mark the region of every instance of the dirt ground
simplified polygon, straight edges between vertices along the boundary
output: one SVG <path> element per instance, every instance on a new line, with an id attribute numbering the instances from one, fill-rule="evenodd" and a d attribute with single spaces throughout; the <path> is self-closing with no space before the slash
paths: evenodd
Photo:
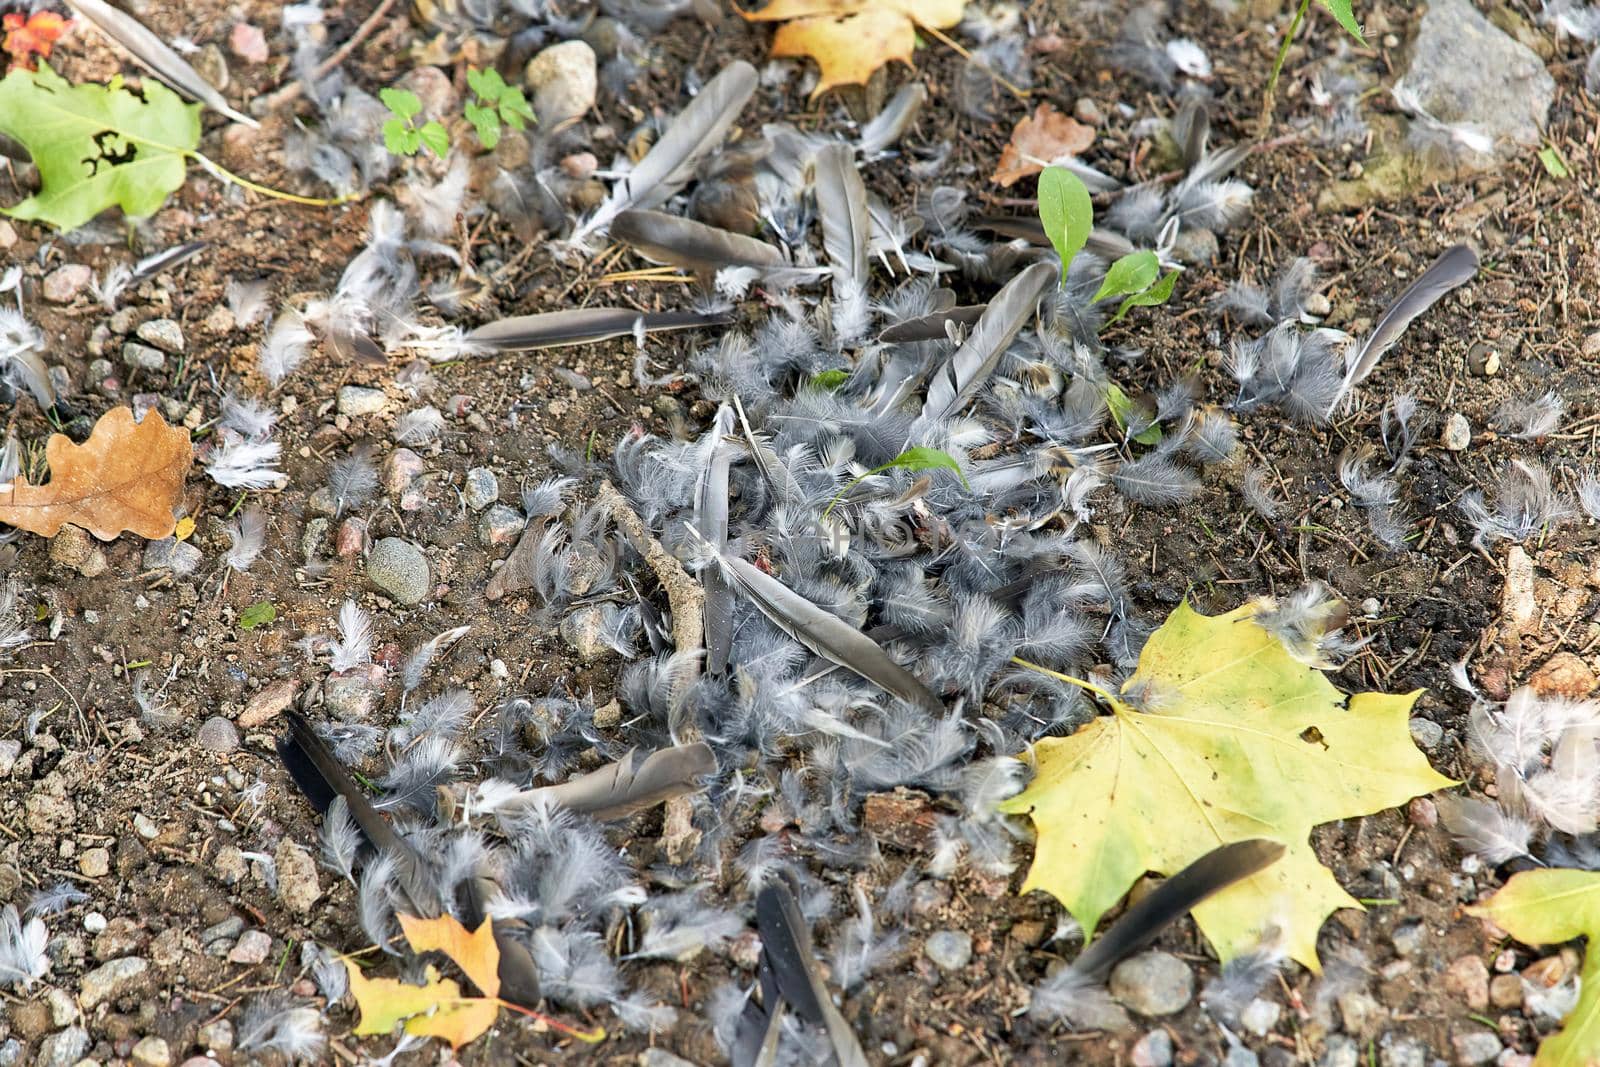
<path id="1" fill-rule="evenodd" d="M 109 567 L 94 579 L 52 560 L 50 541 L 24 535 L 12 564 L 35 637 L 0 670 L 0 739 L 21 745 L 0 776 L 0 902 L 66 880 L 88 897 L 50 920 L 52 971 L 42 986 L 0 993 L 0 1063 L 46 1063 L 41 1045 L 73 1023 L 83 976 L 111 959 L 146 958 L 149 970 L 104 1005 L 81 1012 L 93 1063 L 122 1063 L 146 1035 L 165 1038 L 173 1064 L 211 1048 L 221 1063 L 248 1059 L 200 1035 L 261 990 L 315 991 L 298 967 L 304 940 L 350 952 L 364 946 L 352 890 L 324 871 L 320 898 L 303 911 L 288 907 L 249 858 L 290 841 L 316 848 L 316 817 L 280 769 L 272 721 L 221 753 L 201 745 L 199 726 L 216 715 L 234 721 L 271 686 L 320 678 L 300 639 L 327 632 L 347 595 L 377 608 L 378 662 L 393 665 L 417 642 L 454 625 L 472 626 L 435 668 L 435 678 L 472 689 L 482 710 L 515 694 L 588 693 L 610 700 L 620 662 L 580 662 L 525 594 L 489 603 L 484 584 L 509 545 L 486 545 L 460 492 L 470 468 L 495 469 L 504 498 L 557 472 L 547 448 L 605 451 L 634 426 L 668 437 L 702 432 L 714 407 L 691 386 L 638 387 L 630 342 L 432 366 L 428 398 L 448 415 L 444 438 L 426 449 L 423 506 L 405 511 L 387 494 L 363 512 L 371 537 L 404 536 L 426 547 L 436 590 L 420 608 L 398 608 L 370 590 L 361 556 L 303 544 L 329 462 L 365 439 L 386 454 L 393 417 L 410 405 L 401 366 L 355 367 L 322 352 L 274 392 L 288 488 L 253 495 L 268 511 L 268 553 L 248 575 L 225 572 L 220 526 L 241 497 L 193 473 L 186 496 L 203 562 L 184 578 L 147 563 L 145 542 L 128 535 L 103 546 Z M 1292 256 L 1312 255 L 1325 275 L 1333 325 L 1353 330 L 1450 241 L 1471 240 L 1483 256 L 1479 279 L 1417 324 L 1364 389 L 1368 401 L 1329 427 L 1309 430 L 1265 409 L 1240 422 L 1247 453 L 1272 471 L 1295 518 L 1270 529 L 1248 519 L 1230 479 L 1213 474 L 1196 502 L 1175 511 L 1108 505 L 1098 532 L 1145 566 L 1133 579 L 1138 614 L 1156 622 L 1186 596 L 1207 614 L 1320 579 L 1347 601 L 1368 644 L 1333 680 L 1343 689 L 1422 690 L 1415 733 L 1438 771 L 1470 782 L 1463 696 L 1448 684 L 1448 666 L 1469 656 L 1478 684 L 1500 697 L 1562 651 L 1595 662 L 1600 571 L 1582 523 L 1529 547 L 1535 618 L 1513 622 L 1502 610 L 1508 550 L 1476 551 L 1455 504 L 1519 455 L 1571 470 L 1595 463 L 1600 417 L 1593 321 L 1600 267 L 1600 219 L 1591 181 L 1600 116 L 1581 88 L 1584 54 L 1551 39 L 1558 90 L 1547 133 L 1573 174 L 1553 181 L 1531 151 L 1502 169 L 1357 210 L 1318 210 L 1318 194 L 1365 158 L 1361 143 L 1334 149 L 1281 135 L 1305 105 L 1305 70 L 1335 47 L 1337 27 L 1319 16 L 1311 39 L 1291 49 L 1270 147 L 1241 168 L 1257 192 L 1247 223 L 1223 237 L 1217 263 L 1188 270 L 1169 312 L 1127 325 L 1127 341 L 1148 349 L 1128 384 L 1153 387 L 1192 367 L 1214 401 L 1236 389 L 1220 367 L 1229 333 L 1204 300 L 1238 277 L 1264 278 Z M 22 266 L 28 308 L 70 381 L 68 434 L 80 440 L 100 412 L 148 393 L 173 422 L 208 423 L 228 382 L 263 389 L 253 361 L 260 330 L 233 330 L 216 314 L 229 279 L 268 278 L 277 298 L 330 288 L 366 236 L 367 203 L 318 210 L 242 195 L 195 170 L 181 192 L 136 234 L 140 253 L 204 239 L 201 256 L 128 292 L 119 323 L 88 295 L 62 307 L 37 297 L 42 277 L 67 262 L 102 269 L 127 257 L 119 224 L 100 222 L 88 243 L 18 222 L 4 262 Z M 1464 860 L 1425 802 L 1317 831 L 1317 852 L 1367 911 L 1339 913 L 1323 931 L 1324 957 L 1354 945 L 1367 961 L 1371 1007 L 1321 1004 L 1318 977 L 1293 967 L 1264 995 L 1284 1008 L 1279 1023 L 1244 1040 L 1264 1064 L 1354 1064 L 1331 1034 L 1352 1039 L 1361 1063 L 1457 1062 L 1456 1036 L 1488 1028 L 1513 1056 L 1532 1052 L 1543 1028 L 1512 1003 L 1476 1004 L 1447 973 L 1464 957 L 1521 972 L 1538 957 L 1518 947 L 1508 955 L 1462 907 L 1499 883 L 1497 874 Z M 1016 894 L 1025 866 L 1008 883 L 962 871 L 911 917 L 904 959 L 843 1003 L 875 1064 L 1127 1063 L 1140 1035 L 1165 1027 L 1183 1065 L 1222 1063 L 1230 1047 L 1196 1005 L 1121 1035 L 1049 1031 L 1022 1014 L 1028 991 L 1060 953 L 1053 900 Z M 1033 101 L 1093 102 L 1105 118 L 1087 160 L 1122 178 L 1150 177 L 1156 166 L 1129 116 L 1170 115 L 1172 102 L 1104 64 L 1122 12 L 1039 1 L 1025 8 L 1036 28 Z M 751 973 L 738 959 L 701 957 L 687 964 L 628 963 L 629 981 L 681 1009 L 675 1030 L 651 1039 L 612 1028 L 605 1012 L 568 1020 L 615 1031 L 594 1048 L 509 1017 L 458 1057 L 462 1063 L 634 1063 L 653 1044 L 696 1064 L 723 1063 L 703 1010 L 715 986 Z M 572 265 L 490 216 L 462 226 L 458 242 L 491 279 L 464 324 L 557 307 L 619 302 L 644 309 L 684 306 L 681 287 L 607 280 L 608 272 L 643 264 L 609 255 Z M 1422 533 L 1398 553 L 1379 553 L 1340 491 L 1334 462 L 1349 442 L 1375 439 L 1380 400 L 1403 386 L 1434 411 L 1435 425 L 1404 474 L 1407 510 Z M 999 93 L 993 122 L 972 119 L 949 105 L 961 60 L 933 43 L 883 87 L 919 77 L 932 96 L 908 139 L 955 141 L 947 173 L 998 208 L 1023 213 L 986 179 L 1024 105 Z M 1275 41 L 1259 18 L 1191 4 L 1172 13 L 1170 31 L 1201 41 L 1214 61 L 1212 123 L 1222 144 L 1254 133 Z M 653 39 L 654 66 L 626 104 L 602 96 L 603 115 L 622 136 L 649 112 L 679 109 L 686 70 L 704 77 L 736 57 L 762 65 L 771 32 L 729 17 L 712 33 L 682 17 Z M 197 2 L 140 11 L 159 32 L 223 46 L 234 21 L 260 25 L 273 49 L 267 64 L 231 63 L 230 100 L 254 100 L 291 78 L 274 4 Z M 206 140 L 258 181 L 310 189 L 281 163 L 292 104 L 249 137 L 213 129 Z M 374 90 L 404 74 L 417 27 L 397 14 L 349 57 L 349 75 Z M 1562 426 L 1537 442 L 1497 436 L 1492 415 L 1504 399 L 1550 388 L 1568 402 Z M 189 351 L 156 372 L 126 369 L 115 353 L 137 323 L 162 316 L 181 323 Z M 1399 66 L 1415 13 L 1389 2 L 1367 8 L 1379 70 Z M 91 33 L 64 43 L 58 68 L 75 79 L 107 76 L 118 62 Z M 945 975 L 920 950 L 927 933 L 949 928 L 972 935 L 972 962 Z M 350 1036 L 351 1011 L 333 1007 L 329 1062 L 362 1062 L 391 1043 Z M 663 831 L 659 812 L 619 825 L 613 841 L 643 863 Z M 336 413 L 336 390 L 352 383 L 385 390 L 385 411 L 367 417 Z M 889 884 L 919 853 L 915 836 L 887 836 L 873 883 Z M 1206 979 L 1217 967 L 1191 923 L 1161 940 Z M 894 203 L 909 203 L 917 182 L 892 163 L 868 170 L 869 187 Z M 26 396 L 10 409 L 11 430 L 34 450 L 53 428 Z M 791 89 L 789 121 L 824 130 L 842 122 L 836 97 L 810 107 Z M 677 334 L 652 343 L 655 374 L 677 369 L 698 339 Z M 165 687 L 170 726 L 142 719 L 133 680 Z M 1436 445 L 1439 421 L 1456 411 L 1472 424 L 1471 446 L 1454 453 Z M 245 929 L 265 932 L 272 946 L 258 963 L 230 962 L 227 950 Z M 360 3 L 329 6 L 329 39 L 347 39 L 371 8 Z M 262 600 L 276 605 L 275 622 L 246 632 L 239 613 Z M 103 351 L 117 380 L 91 381 L 89 364 Z M 428 1049 L 400 1062 L 444 1060 Z"/>

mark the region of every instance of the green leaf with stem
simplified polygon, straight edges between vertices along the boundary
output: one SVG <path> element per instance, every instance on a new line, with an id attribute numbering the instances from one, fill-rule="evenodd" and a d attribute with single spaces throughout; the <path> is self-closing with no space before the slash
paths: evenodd
<path id="1" fill-rule="evenodd" d="M 487 103 L 492 104 L 498 101 L 507 86 L 497 69 L 491 67 L 480 70 L 469 67 L 466 80 L 474 94 Z"/>
<path id="2" fill-rule="evenodd" d="M 1049 167 L 1042 172 L 1038 181 L 1039 216 L 1046 235 L 1054 247 L 1061 261 L 1061 282 L 1064 287 L 1071 261 L 1086 244 L 1093 227 L 1093 206 L 1088 189 L 1078 177 L 1063 168 Z"/>
<path id="3" fill-rule="evenodd" d="M 247 631 L 252 631 L 261 626 L 269 624 L 277 618 L 276 607 L 270 601 L 263 601 L 252 605 L 243 610 L 240 614 L 238 622 L 240 629 Z"/>
<path id="4" fill-rule="evenodd" d="M 498 102 L 498 113 L 505 123 L 515 129 L 523 130 L 529 122 L 536 122 L 536 118 L 521 89 L 514 87 L 506 87 Z"/>
<path id="5" fill-rule="evenodd" d="M 409 91 L 391 88 L 384 88 L 379 91 L 379 99 L 392 114 L 409 126 L 409 120 L 420 114 L 422 107 L 420 99 L 416 94 Z"/>
<path id="6" fill-rule="evenodd" d="M 497 113 L 490 107 L 470 102 L 464 106 L 464 115 L 473 126 L 484 149 L 493 150 L 500 141 L 500 123 Z"/>
<path id="7" fill-rule="evenodd" d="M 1178 271 L 1173 270 L 1147 289 L 1133 294 L 1124 299 L 1115 315 L 1109 321 L 1114 323 L 1122 319 L 1133 307 L 1158 306 L 1167 302 L 1173 291 Z"/>
<path id="8" fill-rule="evenodd" d="M 1121 257 L 1112 264 L 1092 301 L 1097 302 L 1108 298 L 1143 292 L 1157 280 L 1160 268 L 1159 260 L 1154 252 L 1146 250 L 1134 252 Z"/>
<path id="9" fill-rule="evenodd" d="M 1126 431 L 1133 408 L 1133 402 L 1116 383 L 1107 383 L 1105 396 L 1108 412 L 1119 430 Z M 1154 423 L 1146 429 L 1132 438 L 1135 442 L 1146 445 L 1156 445 L 1163 437 L 1160 425 Z"/>
<path id="10" fill-rule="evenodd" d="M 852 480 L 832 498 L 823 513 L 823 519 L 827 518 L 836 505 L 856 486 L 867 478 L 891 469 L 905 469 L 916 471 L 943 469 L 954 471 L 964 487 L 971 488 L 959 463 L 947 453 L 940 450 L 918 446 L 906 450 L 892 460 L 868 471 Z"/>
<path id="11" fill-rule="evenodd" d="M 448 154 L 449 148 L 448 132 L 441 122 L 435 121 L 428 121 L 417 132 L 421 142 L 438 157 L 442 159 Z"/>

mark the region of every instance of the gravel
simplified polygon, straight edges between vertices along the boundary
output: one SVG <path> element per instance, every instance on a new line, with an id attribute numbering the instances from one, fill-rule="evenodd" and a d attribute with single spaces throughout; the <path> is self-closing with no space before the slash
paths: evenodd
<path id="1" fill-rule="evenodd" d="M 499 485 L 497 476 L 493 470 L 483 467 L 469 469 L 466 475 L 463 490 L 463 497 L 468 507 L 474 511 L 480 511 L 497 502 L 499 498 Z"/>
<path id="2" fill-rule="evenodd" d="M 374 388 L 355 386 L 343 386 L 337 391 L 336 409 L 339 414 L 356 417 L 374 415 L 383 411 L 387 404 L 387 398 L 383 390 Z"/>
<path id="3" fill-rule="evenodd" d="M 148 961 L 141 957 L 131 956 L 110 961 L 84 975 L 79 993 L 79 1003 L 87 1013 L 103 1003 L 110 1002 L 130 992 L 142 982 L 150 966 Z"/>
<path id="4" fill-rule="evenodd" d="M 956 971 L 965 967 L 971 961 L 973 950 L 971 935 L 963 931 L 949 930 L 939 930 L 928 936 L 924 946 L 924 952 L 930 961 L 945 971 Z"/>
<path id="5" fill-rule="evenodd" d="M 240 741 L 238 730 L 229 719 L 219 716 L 213 716 L 205 721 L 197 732 L 196 739 L 198 744 L 207 751 L 217 754 L 228 754 L 238 749 Z"/>
<path id="6" fill-rule="evenodd" d="M 1147 1017 L 1158 1017 L 1178 1013 L 1189 1004 L 1193 996 L 1194 978 L 1192 969 L 1174 954 L 1161 951 L 1149 951 L 1122 961 L 1111 973 L 1109 985 L 1112 996 L 1131 1011 Z"/>
<path id="7" fill-rule="evenodd" d="M 68 264 L 54 270 L 43 279 L 42 294 L 45 300 L 59 304 L 69 304 L 88 287 L 93 278 L 93 271 L 85 264 Z"/>
<path id="8" fill-rule="evenodd" d="M 315 860 L 308 851 L 298 846 L 286 838 L 278 846 L 274 855 L 278 877 L 278 897 L 294 914 L 306 915 L 322 894 Z"/>
<path id="9" fill-rule="evenodd" d="M 597 62 L 594 50 L 585 41 L 571 40 L 547 47 L 529 61 L 524 71 L 524 82 L 532 94 L 533 109 L 541 126 L 547 127 L 582 115 L 594 105 L 598 91 Z"/>
<path id="10" fill-rule="evenodd" d="M 401 538 L 387 537 L 375 543 L 367 562 L 367 576 L 376 588 L 402 605 L 410 606 L 418 604 L 427 597 L 431 587 L 431 574 L 427 559 L 419 547 Z"/>
<path id="11" fill-rule="evenodd" d="M 185 340 L 180 324 L 169 318 L 156 318 L 140 324 L 134 334 L 141 340 L 165 353 L 179 354 L 185 351 Z"/>
<path id="12" fill-rule="evenodd" d="M 1140 1037 L 1131 1050 L 1129 1058 L 1133 1067 L 1169 1067 L 1173 1059 L 1173 1045 L 1172 1038 L 1166 1030 L 1157 1028 Z"/>

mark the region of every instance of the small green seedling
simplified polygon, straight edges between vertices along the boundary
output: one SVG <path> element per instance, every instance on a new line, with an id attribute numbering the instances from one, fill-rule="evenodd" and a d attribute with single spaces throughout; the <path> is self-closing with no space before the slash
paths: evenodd
<path id="1" fill-rule="evenodd" d="M 1570 171 L 1561 153 L 1553 146 L 1547 146 L 1539 151 L 1538 157 L 1548 175 L 1554 180 L 1563 180 L 1570 177 Z"/>
<path id="2" fill-rule="evenodd" d="M 1160 278 L 1160 261 L 1154 252 L 1144 250 L 1125 255 L 1113 263 L 1094 298 L 1094 302 L 1117 297 L 1124 297 L 1116 312 L 1107 324 L 1118 322 L 1135 306 L 1156 306 L 1164 303 L 1170 298 L 1177 274 L 1175 270 Z"/>
<path id="3" fill-rule="evenodd" d="M 251 631 L 271 623 L 276 619 L 277 614 L 275 606 L 270 601 L 263 601 L 252 605 L 246 608 L 240 613 L 238 623 L 242 630 Z"/>
<path id="4" fill-rule="evenodd" d="M 1266 91 L 1269 98 L 1274 92 L 1291 44 L 1296 33 L 1308 14 L 1311 0 L 1300 0 L 1290 24 L 1284 35 L 1272 69 Z M 1321 0 L 1322 4 L 1334 17 L 1339 24 L 1365 48 L 1366 43 L 1359 23 L 1354 14 L 1351 0 Z"/>
<path id="5" fill-rule="evenodd" d="M 1108 412 L 1119 430 L 1127 431 L 1134 405 L 1132 401 L 1116 383 L 1108 383 L 1105 390 L 1105 396 Z M 1140 433 L 1133 436 L 1132 440 L 1138 443 L 1153 446 L 1161 441 L 1163 435 L 1160 423 L 1153 423 Z"/>
<path id="6" fill-rule="evenodd" d="M 448 132 L 441 122 L 430 120 L 419 126 L 414 122 L 423 109 L 419 97 L 410 91 L 385 88 L 379 92 L 380 100 L 393 116 L 383 124 L 382 132 L 386 149 L 394 155 L 415 156 L 424 146 L 441 159 L 447 155 L 449 148 Z"/>
<path id="7" fill-rule="evenodd" d="M 849 374 L 847 370 L 836 368 L 822 371 L 813 376 L 809 383 L 812 387 L 828 391 L 835 391 L 844 385 L 849 378 Z"/>
<path id="8" fill-rule="evenodd" d="M 1080 178 L 1063 168 L 1049 167 L 1042 172 L 1038 181 L 1039 216 L 1045 232 L 1061 260 L 1061 282 L 1064 287 L 1071 261 L 1086 244 L 1093 228 L 1093 206 L 1088 189 Z"/>
<path id="9" fill-rule="evenodd" d="M 896 468 L 917 471 L 944 469 L 953 471 L 966 487 L 970 487 L 958 462 L 945 451 L 918 446 L 906 450 L 892 460 L 856 477 L 834 496 L 824 511 L 822 516 L 825 521 L 833 509 L 854 487 L 869 477 L 887 470 Z"/>
<path id="10" fill-rule="evenodd" d="M 482 70 L 468 68 L 467 83 L 478 100 L 465 103 L 464 114 L 474 127 L 481 143 L 486 150 L 493 150 L 500 141 L 502 123 L 516 130 L 523 130 L 528 122 L 537 121 L 520 88 L 507 85 L 498 71 L 492 67 Z"/>

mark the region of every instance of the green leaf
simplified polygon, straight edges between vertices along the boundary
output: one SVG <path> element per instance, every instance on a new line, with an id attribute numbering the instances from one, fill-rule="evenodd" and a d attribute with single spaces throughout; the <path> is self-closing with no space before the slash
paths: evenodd
<path id="1" fill-rule="evenodd" d="M 1550 177 L 1557 180 L 1562 180 L 1570 177 L 1570 172 L 1558 150 L 1553 147 L 1547 147 L 1539 151 L 1538 157 Z"/>
<path id="2" fill-rule="evenodd" d="M 1159 260 L 1154 252 L 1146 250 L 1131 253 L 1116 260 L 1109 269 L 1099 290 L 1093 298 L 1094 303 L 1110 297 L 1143 292 L 1155 282 L 1160 270 Z"/>
<path id="3" fill-rule="evenodd" d="M 1366 44 L 1361 27 L 1354 15 L 1351 0 L 1321 0 L 1322 4 L 1335 18 L 1341 26 L 1359 42 L 1364 45 Z"/>
<path id="4" fill-rule="evenodd" d="M 1118 429 L 1126 431 L 1133 404 L 1116 383 L 1109 383 L 1106 388 L 1105 395 L 1108 411 Z M 1161 441 L 1163 434 L 1160 424 L 1153 424 L 1131 439 L 1135 442 L 1146 445 L 1155 445 Z"/>
<path id="5" fill-rule="evenodd" d="M 508 86 L 499 99 L 498 110 L 501 118 L 514 129 L 523 130 L 528 122 L 536 122 L 536 118 L 521 89 Z"/>
<path id="6" fill-rule="evenodd" d="M 386 150 L 393 155 L 412 155 L 416 150 L 416 144 L 410 139 L 415 135 L 403 119 L 392 118 L 384 122 L 382 129 L 383 140 Z"/>
<path id="7" fill-rule="evenodd" d="M 464 107 L 464 115 L 475 128 L 479 141 L 486 150 L 494 150 L 500 139 L 500 124 L 497 114 L 492 108 L 468 102 Z"/>
<path id="8" fill-rule="evenodd" d="M 247 631 L 252 631 L 261 626 L 269 624 L 277 618 L 276 607 L 268 600 L 251 605 L 240 613 L 238 624 L 241 629 Z"/>
<path id="9" fill-rule="evenodd" d="M 905 469 L 916 471 L 939 469 L 946 469 L 955 472 L 963 485 L 968 485 L 960 464 L 946 452 L 931 448 L 918 446 L 906 450 L 894 459 L 876 469 L 871 473 L 877 473 L 890 469 Z"/>
<path id="10" fill-rule="evenodd" d="M 467 79 L 470 88 L 478 97 L 487 103 L 493 104 L 498 100 L 507 86 L 497 69 L 491 67 L 481 70 L 468 68 Z"/>
<path id="11" fill-rule="evenodd" d="M 200 105 L 190 105 L 155 79 L 145 79 L 142 98 L 122 88 L 118 78 L 110 85 L 70 85 L 43 62 L 35 72 L 17 68 L 0 81 L 0 132 L 23 144 L 39 171 L 41 191 L 6 210 L 14 217 L 42 221 L 68 231 L 115 205 L 134 218 L 152 215 L 184 181 L 187 156 L 196 150 L 200 136 Z"/>
<path id="12" fill-rule="evenodd" d="M 1128 296 L 1122 303 L 1110 322 L 1114 323 L 1123 318 L 1131 308 L 1141 306 L 1158 306 L 1170 299 L 1178 272 L 1175 270 L 1170 272 L 1154 285 L 1144 291 Z"/>
<path id="13" fill-rule="evenodd" d="M 849 372 L 843 369 L 830 369 L 818 373 L 812 377 L 809 384 L 816 388 L 831 391 L 835 390 L 842 386 L 849 378 Z"/>
<path id="14" fill-rule="evenodd" d="M 422 144 L 429 148 L 436 156 L 442 159 L 448 154 L 449 148 L 448 130 L 438 121 L 429 121 L 417 131 Z"/>
<path id="15" fill-rule="evenodd" d="M 390 88 L 384 88 L 379 91 L 379 99 L 389 111 L 398 118 L 408 121 L 419 114 L 423 108 L 420 99 L 416 94 L 409 91 Z"/>
<path id="16" fill-rule="evenodd" d="M 1072 259 L 1086 244 L 1093 225 L 1093 205 L 1087 188 L 1077 176 L 1062 168 L 1050 166 L 1041 173 L 1038 183 L 1039 214 L 1044 230 L 1060 258 L 1063 285 Z"/>

